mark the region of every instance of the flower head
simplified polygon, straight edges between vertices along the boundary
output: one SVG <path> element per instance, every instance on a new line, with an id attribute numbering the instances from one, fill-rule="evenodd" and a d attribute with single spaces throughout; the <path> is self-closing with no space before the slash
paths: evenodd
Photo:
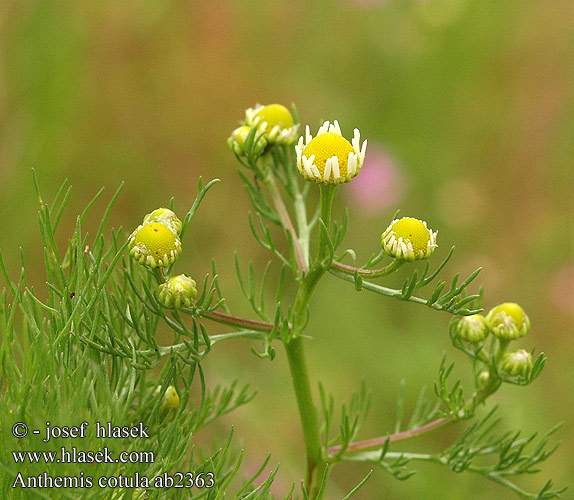
<path id="1" fill-rule="evenodd" d="M 508 374 L 512 376 L 525 376 L 532 367 L 532 357 L 530 353 L 523 349 L 522 349 L 511 352 L 505 353 L 502 360 L 502 369 Z"/>
<path id="2" fill-rule="evenodd" d="M 159 286 L 159 298 L 163 305 L 167 307 L 171 307 L 180 308 L 181 306 L 190 307 L 193 299 L 197 296 L 196 283 L 193 279 L 183 274 L 171 278 L 165 283 L 164 283 Z"/>
<path id="3" fill-rule="evenodd" d="M 339 183 L 348 182 L 359 173 L 364 161 L 367 143 L 366 139 L 360 145 L 360 133 L 358 129 L 354 129 L 354 136 L 351 143 L 343 137 L 338 123 L 336 119 L 332 125 L 327 120 L 319 129 L 315 138 L 310 134 L 310 130 L 307 125 L 305 138 L 301 137 L 295 148 L 297 155 L 297 168 L 306 179 L 322 183 L 338 184 Z"/>
<path id="4" fill-rule="evenodd" d="M 230 148 L 239 156 L 243 156 L 250 153 L 245 148 L 247 138 L 252 130 L 252 127 L 246 126 L 242 126 L 235 129 L 227 141 Z M 260 155 L 268 144 L 263 134 L 256 132 L 254 138 L 253 144 L 252 146 L 253 152 Z"/>
<path id="5" fill-rule="evenodd" d="M 438 231 L 433 231 L 427 227 L 426 222 L 410 217 L 406 217 L 401 219 L 395 219 L 389 226 L 381 236 L 382 246 L 387 254 L 397 259 L 407 261 L 411 261 L 428 258 L 434 251 L 437 246 L 436 242 L 436 238 Z"/>
<path id="6" fill-rule="evenodd" d="M 175 262 L 181 251 L 181 243 L 177 234 L 168 226 L 159 222 L 151 222 L 138 226 L 129 238 L 129 247 L 130 255 L 141 264 L 149 266 L 153 268 L 158 267 L 166 267 Z"/>
<path id="7" fill-rule="evenodd" d="M 178 235 L 181 233 L 182 227 L 182 222 L 176 215 L 173 211 L 166 208 L 159 208 L 150 213 L 145 216 L 143 221 L 143 225 L 153 222 L 155 222 L 163 224 L 170 228 L 172 231 Z"/>
<path id="8" fill-rule="evenodd" d="M 477 343 L 482 341 L 489 335 L 489 330 L 485 318 L 478 314 L 468 316 L 458 316 L 454 318 L 451 327 L 454 328 L 454 333 L 460 338 L 472 343 Z"/>
<path id="9" fill-rule="evenodd" d="M 522 308 L 517 303 L 503 303 L 490 310 L 486 317 L 486 320 L 491 331 L 497 338 L 505 340 L 514 340 L 523 337 L 530 330 L 530 320 Z"/>
<path id="10" fill-rule="evenodd" d="M 285 145 L 293 145 L 297 139 L 299 125 L 295 124 L 291 113 L 285 106 L 278 104 L 264 105 L 258 104 L 253 108 L 246 109 L 246 115 L 245 124 L 250 127 L 256 126 L 260 130 L 264 132 L 264 136 L 268 143 L 275 143 Z"/>

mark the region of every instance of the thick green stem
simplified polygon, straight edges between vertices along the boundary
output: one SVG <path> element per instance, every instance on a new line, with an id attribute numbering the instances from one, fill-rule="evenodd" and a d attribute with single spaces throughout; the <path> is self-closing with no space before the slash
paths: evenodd
<path id="1" fill-rule="evenodd" d="M 306 485 L 311 499 L 314 499 L 325 465 L 322 459 L 322 453 L 317 414 L 317 410 L 314 404 L 310 385 L 308 372 L 304 353 L 303 338 L 297 336 L 285 344 L 293 385 L 295 392 L 302 426 L 305 445 L 307 462 Z"/>

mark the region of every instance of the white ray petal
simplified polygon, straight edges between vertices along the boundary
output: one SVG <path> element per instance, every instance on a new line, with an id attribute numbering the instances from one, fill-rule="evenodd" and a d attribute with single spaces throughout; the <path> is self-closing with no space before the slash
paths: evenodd
<path id="1" fill-rule="evenodd" d="M 310 168 L 311 168 L 313 175 L 317 180 L 321 180 L 321 176 L 319 171 L 316 165 L 314 164 L 312 164 Z"/>
<path id="2" fill-rule="evenodd" d="M 330 158 L 326 160 L 325 168 L 323 177 L 325 181 L 329 181 L 331 173 L 332 167 L 332 162 L 333 158 Z"/>
<path id="3" fill-rule="evenodd" d="M 340 178 L 339 158 L 337 156 L 333 156 L 335 157 L 332 157 L 333 162 L 333 176 L 335 181 L 337 182 Z"/>

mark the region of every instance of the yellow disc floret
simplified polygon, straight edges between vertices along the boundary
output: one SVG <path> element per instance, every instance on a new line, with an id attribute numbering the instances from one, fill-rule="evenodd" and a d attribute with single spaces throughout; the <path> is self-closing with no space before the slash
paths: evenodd
<path id="1" fill-rule="evenodd" d="M 158 222 L 152 222 L 140 226 L 130 235 L 129 244 L 130 254 L 141 264 L 147 265 L 153 268 L 158 267 L 166 267 L 174 262 L 181 251 L 181 243 L 176 233 L 166 225 Z"/>
<path id="2" fill-rule="evenodd" d="M 433 253 L 436 246 L 436 239 L 437 231 L 434 232 L 427 227 L 426 222 L 410 217 L 394 220 L 381 236 L 382 244 L 384 249 L 387 254 L 397 259 L 410 261 L 427 258 Z"/>
<path id="3" fill-rule="evenodd" d="M 353 154 L 354 150 L 350 142 L 340 135 L 331 132 L 322 134 L 316 137 L 307 145 L 303 151 L 303 155 L 309 159 L 314 156 L 314 164 L 317 168 L 321 177 L 327 182 L 332 182 L 334 179 L 334 173 L 331 168 L 325 180 L 325 173 L 327 161 L 336 156 L 340 177 L 346 180 L 349 154 Z"/>
<path id="4" fill-rule="evenodd" d="M 325 122 L 314 139 L 310 134 L 309 127 L 306 128 L 306 136 L 300 138 L 296 147 L 298 171 L 307 179 L 322 183 L 341 183 L 349 181 L 358 174 L 364 161 L 367 140 L 360 144 L 360 133 L 356 128 L 352 142 L 350 142 L 342 136 L 339 125 L 337 121 L 332 124 Z"/>

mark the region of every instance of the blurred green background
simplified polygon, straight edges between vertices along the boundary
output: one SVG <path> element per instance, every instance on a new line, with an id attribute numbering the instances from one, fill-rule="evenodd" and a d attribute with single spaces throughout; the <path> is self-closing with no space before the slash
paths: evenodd
<path id="1" fill-rule="evenodd" d="M 485 308 L 507 300 L 519 302 L 529 314 L 534 328 L 518 347 L 542 349 L 550 358 L 544 374 L 530 388 L 505 387 L 492 399 L 501 405 L 504 427 L 544 431 L 563 420 L 562 446 L 538 476 L 521 478 L 520 484 L 535 490 L 551 477 L 559 487 L 571 481 L 574 458 L 572 368 L 574 328 L 574 3 L 570 0 L 542 2 L 524 0 L 340 1 L 74 1 L 2 0 L 0 14 L 0 247 L 15 277 L 22 246 L 32 281 L 41 287 L 44 280 L 31 167 L 37 171 L 46 201 L 51 199 L 65 177 L 73 185 L 73 196 L 60 233 L 62 246 L 71 233 L 76 215 L 102 185 L 109 196 L 123 180 L 125 187 L 110 221 L 131 231 L 148 212 L 174 198 L 181 215 L 194 198 L 198 176 L 223 180 L 208 196 L 185 242 L 178 269 L 201 278 L 214 256 L 233 311 L 248 314 L 233 271 L 233 251 L 262 268 L 268 255 L 251 240 L 247 223 L 248 200 L 237 177 L 235 160 L 224 141 L 254 103 L 296 103 L 303 124 L 310 124 L 314 134 L 322 119 L 338 119 L 347 137 L 356 126 L 369 141 L 366 166 L 358 178 L 340 190 L 338 213 L 347 205 L 352 217 L 346 245 L 354 247 L 362 261 L 378 249 L 379 238 L 396 209 L 427 221 L 439 234 L 435 262 L 458 246 L 447 275 L 484 268 L 477 281 L 485 285 Z M 365 379 L 373 394 L 373 410 L 360 438 L 386 434 L 393 426 L 395 398 L 400 380 L 406 378 L 407 409 L 413 405 L 421 385 L 432 386 L 443 351 L 457 363 L 457 374 L 468 382 L 469 365 L 449 344 L 446 314 L 362 293 L 328 275 L 314 297 L 308 353 L 312 376 L 321 379 L 340 403 Z M 215 349 L 205 363 L 209 380 L 231 382 L 235 377 L 249 381 L 260 392 L 254 402 L 211 429 L 215 435 L 226 435 L 231 423 L 246 452 L 246 472 L 255 470 L 269 451 L 272 463 L 282 462 L 275 490 L 282 494 L 301 477 L 303 465 L 299 424 L 283 352 L 273 363 L 255 358 L 246 341 Z M 513 498 L 513 493 L 467 474 L 456 475 L 432 465 L 421 465 L 412 479 L 400 483 L 379 470 L 355 499 L 391 498 L 436 500 Z M 340 498 L 369 471 L 368 466 L 337 466 L 332 477 L 331 498 Z M 439 449 L 457 436 L 461 426 L 436 433 L 404 450 Z M 197 438 L 210 443 L 211 434 Z"/>

